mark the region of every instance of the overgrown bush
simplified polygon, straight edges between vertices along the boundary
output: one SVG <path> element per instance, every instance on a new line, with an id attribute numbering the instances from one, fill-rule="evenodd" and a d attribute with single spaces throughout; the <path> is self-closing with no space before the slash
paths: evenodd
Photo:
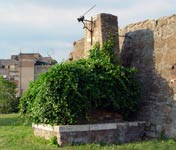
<path id="1" fill-rule="evenodd" d="M 71 62 L 66 62 L 58 64 L 53 67 L 47 72 L 41 75 L 35 82 L 31 83 L 29 89 L 22 97 L 20 101 L 20 112 L 24 115 L 30 118 L 35 123 L 60 124 L 76 124 L 81 118 L 86 119 L 87 114 L 91 111 L 97 109 L 110 109 L 114 111 L 117 111 L 127 116 L 131 112 L 136 111 L 140 92 L 138 83 L 135 76 L 136 72 L 135 68 L 125 68 L 115 61 L 116 60 L 115 56 L 113 52 L 113 42 L 109 40 L 100 48 L 97 43 L 90 52 L 89 58 Z"/>
<path id="2" fill-rule="evenodd" d="M 16 93 L 15 89 L 16 87 L 15 83 L 11 82 L 7 80 L 4 80 L 2 76 L 0 76 L 0 113 L 10 113 L 15 112 L 19 109 L 17 108 L 18 104 L 18 99 L 16 97 Z"/>

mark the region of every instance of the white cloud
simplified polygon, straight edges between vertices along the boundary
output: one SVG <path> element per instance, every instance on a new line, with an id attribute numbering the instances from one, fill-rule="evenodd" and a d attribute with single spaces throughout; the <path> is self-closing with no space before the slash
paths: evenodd
<path id="1" fill-rule="evenodd" d="M 43 6 L 35 5 L 32 3 L 23 3 L 25 4 L 12 5 L 8 5 L 5 7 L 0 6 L 0 23 L 3 24 L 16 24 L 19 26 L 34 26 L 37 28 L 51 28 L 55 26 L 72 26 L 76 21 L 76 17 L 79 16 L 80 12 L 82 12 L 80 8 L 80 10 L 76 9 L 65 8 L 57 7 L 59 8 Z"/>
<path id="2" fill-rule="evenodd" d="M 10 42 L 12 43 L 6 42 L 0 42 L 0 53 L 4 55 L 4 57 L 2 57 L 7 59 L 10 58 L 10 55 L 14 55 L 19 53 L 20 51 L 24 53 L 34 52 L 34 53 L 38 52 L 45 56 L 50 55 L 55 59 L 59 61 L 60 61 L 67 58 L 69 54 L 72 49 L 72 43 L 68 43 L 63 41 L 53 41 L 55 40 L 50 41 L 46 40 L 47 41 L 27 41 L 22 43 L 18 42 Z M 3 50 L 6 49 L 6 51 Z"/>
<path id="3" fill-rule="evenodd" d="M 176 1 L 168 0 L 169 1 L 160 0 L 156 0 L 151 2 L 144 0 L 136 0 L 132 2 L 134 3 L 130 3 L 130 6 L 128 3 L 122 7 L 115 6 L 118 8 L 115 8 L 114 6 L 107 8 L 106 7 L 102 8 L 99 9 L 98 12 L 102 12 L 104 11 L 118 16 L 119 20 L 119 24 L 121 27 L 125 25 L 127 25 L 131 23 L 135 23 L 139 21 L 142 21 L 148 19 L 156 19 L 160 17 L 168 15 L 173 15 L 171 14 L 176 13 L 175 9 L 176 3 Z"/>
<path id="4" fill-rule="evenodd" d="M 84 32 L 82 28 L 82 24 L 78 23 L 76 18 L 83 14 L 87 10 L 93 5 L 96 4 L 97 6 L 86 15 L 86 19 L 87 18 L 98 13 L 110 13 L 118 16 L 119 22 L 120 27 L 133 23 L 147 19 L 157 18 L 163 16 L 170 15 L 175 12 L 176 1 L 172 0 L 157 0 L 153 1 L 139 0 L 124 0 L 126 1 L 118 0 L 95 0 L 87 1 L 77 0 L 73 1 L 49 0 L 10 0 L 0 1 L 0 26 L 1 24 L 0 33 L 0 58 L 4 57 L 8 52 L 8 58 L 12 54 L 17 54 L 21 48 L 25 52 L 36 52 L 38 51 L 46 55 L 48 50 L 54 55 L 55 59 L 60 60 L 67 57 L 72 48 L 72 42 L 82 37 Z"/>
<path id="5" fill-rule="evenodd" d="M 57 27 L 62 29 L 66 27 L 68 28 L 76 25 L 77 21 L 76 18 L 83 13 L 93 4 L 98 3 L 96 8 L 89 13 L 86 17 L 93 15 L 96 13 L 107 12 L 112 14 L 117 15 L 121 18 L 122 24 L 129 23 L 133 19 L 135 22 L 136 18 L 144 18 L 148 16 L 158 16 L 164 12 L 174 10 L 176 2 L 172 0 L 163 1 L 165 0 L 156 0 L 151 2 L 144 0 L 134 0 L 132 4 L 130 0 L 123 1 L 117 0 L 109 0 L 111 1 L 104 0 L 100 0 L 88 2 L 82 3 L 85 5 L 84 7 L 78 7 L 79 0 L 73 2 L 54 1 L 56 0 L 49 1 L 45 0 L 44 2 L 40 0 L 38 1 L 32 1 L 16 3 L 8 3 L 0 6 L 0 21 L 1 25 L 6 24 L 22 26 L 28 26 L 43 29 L 47 28 L 51 29 Z M 86 6 L 85 3 L 90 4 Z M 67 4 L 68 2 L 68 8 Z"/>

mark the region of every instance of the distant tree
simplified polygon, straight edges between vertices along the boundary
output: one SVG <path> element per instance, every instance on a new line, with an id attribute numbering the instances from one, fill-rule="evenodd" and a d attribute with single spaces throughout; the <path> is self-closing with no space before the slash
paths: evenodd
<path id="1" fill-rule="evenodd" d="M 9 113 L 17 111 L 17 106 L 18 104 L 16 96 L 16 92 L 15 90 L 16 86 L 15 83 L 12 82 L 4 79 L 2 78 L 4 77 L 0 76 L 0 113 Z"/>
<path id="2" fill-rule="evenodd" d="M 52 59 L 51 62 L 52 65 L 54 65 L 58 63 L 55 59 Z"/>

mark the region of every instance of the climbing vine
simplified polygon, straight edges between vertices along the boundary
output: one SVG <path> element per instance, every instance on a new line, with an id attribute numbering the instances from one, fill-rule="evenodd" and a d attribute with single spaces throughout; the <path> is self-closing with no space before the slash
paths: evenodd
<path id="1" fill-rule="evenodd" d="M 126 68 L 117 63 L 115 55 L 113 49 L 114 49 L 114 45 L 111 39 L 104 43 L 101 48 L 97 43 L 90 51 L 89 58 L 70 62 L 65 62 L 57 64 L 53 67 L 49 69 L 49 71 L 43 74 L 35 81 L 31 83 L 29 89 L 22 97 L 20 101 L 20 112 L 25 116 L 30 119 L 35 123 L 60 124 L 74 124 L 78 123 L 81 118 L 86 119 L 87 114 L 91 111 L 97 109 L 110 109 L 121 113 L 126 116 L 130 113 L 136 111 L 139 97 L 140 93 L 140 89 L 136 77 L 136 68 Z"/>

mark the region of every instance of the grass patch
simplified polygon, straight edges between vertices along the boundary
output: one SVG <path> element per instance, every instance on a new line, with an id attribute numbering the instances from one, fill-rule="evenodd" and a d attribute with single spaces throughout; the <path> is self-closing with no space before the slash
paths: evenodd
<path id="1" fill-rule="evenodd" d="M 8 114 L 6 115 L 0 115 L 0 150 L 57 150 L 58 148 L 58 147 L 54 145 L 50 145 L 49 142 L 41 138 L 38 138 L 33 135 L 33 131 L 31 127 L 31 124 L 24 125 L 24 120 L 21 119 L 18 114 Z"/>
<path id="2" fill-rule="evenodd" d="M 31 124 L 25 125 L 24 124 L 24 120 L 20 119 L 19 115 L 17 114 L 8 114 L 6 115 L 0 115 L 0 150 L 59 150 L 110 150 L 176 150 L 176 144 L 175 140 L 171 139 L 167 140 L 153 140 L 141 142 L 132 143 L 119 145 L 111 145 L 91 144 L 80 145 L 70 146 L 58 147 L 55 145 L 51 144 L 51 141 L 43 140 L 45 139 L 35 137 L 33 134 L 33 129 L 31 128 Z M 53 141 L 55 141 L 54 138 Z"/>

